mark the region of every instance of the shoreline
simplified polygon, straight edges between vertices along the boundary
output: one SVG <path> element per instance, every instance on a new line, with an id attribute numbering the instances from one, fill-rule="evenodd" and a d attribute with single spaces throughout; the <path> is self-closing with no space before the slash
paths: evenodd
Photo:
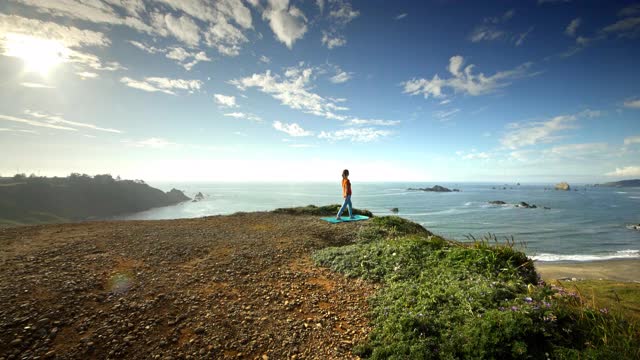
<path id="1" fill-rule="evenodd" d="M 545 281 L 563 279 L 571 279 L 575 278 L 579 280 L 608 280 L 640 283 L 640 259 L 612 259 L 608 260 L 577 262 L 545 262 L 535 261 L 534 264 L 538 272 Z"/>

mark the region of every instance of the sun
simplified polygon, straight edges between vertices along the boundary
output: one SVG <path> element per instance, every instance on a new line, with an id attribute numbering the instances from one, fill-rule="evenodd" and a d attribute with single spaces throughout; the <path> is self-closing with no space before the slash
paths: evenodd
<path id="1" fill-rule="evenodd" d="M 23 34 L 8 33 L 4 35 L 4 46 L 5 48 L 4 55 L 15 57 L 22 59 L 25 65 L 25 71 L 39 73 L 44 76 L 48 74 L 51 70 L 59 64 L 67 60 L 69 52 L 69 49 L 60 42 L 55 40 L 45 39 Z"/>

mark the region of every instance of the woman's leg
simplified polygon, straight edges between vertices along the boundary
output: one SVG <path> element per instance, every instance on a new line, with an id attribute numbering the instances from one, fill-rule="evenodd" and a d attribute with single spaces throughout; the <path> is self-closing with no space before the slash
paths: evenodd
<path id="1" fill-rule="evenodd" d="M 351 196 L 348 196 L 348 207 L 349 217 L 352 218 L 353 218 L 352 207 Z"/>
<path id="2" fill-rule="evenodd" d="M 350 196 L 347 196 L 344 200 L 344 201 L 336 217 L 338 219 L 339 219 L 344 210 L 348 203 L 350 203 Z"/>

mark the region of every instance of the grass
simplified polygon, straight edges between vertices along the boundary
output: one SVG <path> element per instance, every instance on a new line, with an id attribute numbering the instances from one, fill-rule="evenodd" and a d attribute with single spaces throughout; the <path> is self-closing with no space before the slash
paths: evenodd
<path id="1" fill-rule="evenodd" d="M 450 241 L 429 232 L 416 224 L 398 217 L 379 217 L 371 220 L 352 245 L 322 249 L 314 254 L 315 262 L 351 277 L 383 283 L 384 287 L 371 300 L 371 320 L 374 328 L 366 343 L 357 346 L 353 351 L 361 357 L 375 359 L 454 359 L 458 358 L 533 359 L 543 358 L 578 359 L 640 358 L 640 328 L 637 322 L 602 307 L 576 292 L 541 282 L 531 261 L 510 241 L 499 245 L 487 238 L 467 244 Z"/>
<path id="2" fill-rule="evenodd" d="M 339 210 L 341 206 L 340 204 L 335 204 L 331 205 L 327 205 L 318 207 L 314 205 L 308 205 L 304 207 L 286 208 L 279 208 L 273 211 L 275 213 L 279 213 L 295 215 L 302 215 L 325 216 L 335 216 Z M 364 215 L 369 217 L 373 217 L 373 215 L 370 211 L 366 210 L 360 210 L 353 208 L 353 215 Z M 345 212 L 348 216 L 348 212 L 346 209 Z"/>
<path id="3" fill-rule="evenodd" d="M 575 282 L 566 282 L 556 281 L 555 284 L 561 286 L 570 291 L 577 293 L 588 302 L 591 307 L 596 308 L 605 308 L 609 311 L 617 313 L 623 317 L 631 318 L 636 321 L 640 321 L 640 283 L 634 283 L 604 280 L 582 280 Z"/>

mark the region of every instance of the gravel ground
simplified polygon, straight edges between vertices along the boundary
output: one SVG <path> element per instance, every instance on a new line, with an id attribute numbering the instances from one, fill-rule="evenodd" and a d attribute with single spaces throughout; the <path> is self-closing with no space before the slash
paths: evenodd
<path id="1" fill-rule="evenodd" d="M 234 215 L 182 220 L 94 222 L 0 229 L 0 359 L 58 358 L 63 359 L 192 359 L 205 358 L 230 359 L 352 359 L 351 348 L 365 338 L 370 330 L 366 316 L 368 309 L 366 298 L 377 290 L 375 285 L 343 276 L 315 266 L 310 257 L 315 248 L 349 243 L 368 222 L 329 224 L 314 217 L 267 213 L 239 213 Z"/>

